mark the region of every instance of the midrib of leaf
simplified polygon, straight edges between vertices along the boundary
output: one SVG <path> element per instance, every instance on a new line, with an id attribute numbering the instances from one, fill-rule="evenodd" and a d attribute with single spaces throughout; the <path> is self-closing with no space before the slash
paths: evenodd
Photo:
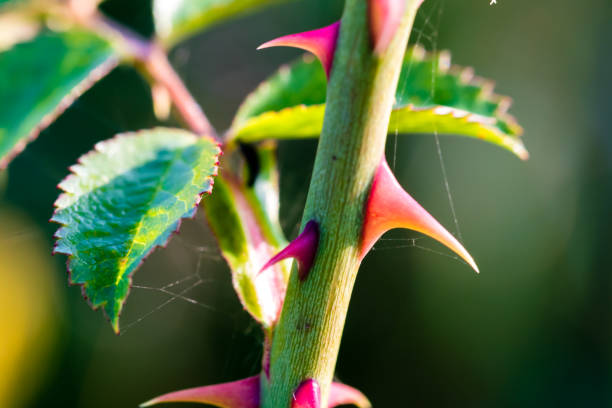
<path id="1" fill-rule="evenodd" d="M 127 262 L 129 260 L 136 243 L 140 243 L 144 246 L 147 242 L 139 241 L 137 240 L 145 220 L 153 209 L 149 209 L 140 219 L 136 227 L 136 233 L 132 235 L 134 236 L 130 243 L 130 246 L 127 252 L 122 258 L 118 275 L 114 284 L 118 286 L 128 268 L 132 266 L 133 262 L 128 265 Z M 159 193 L 163 184 L 162 180 L 166 178 L 167 174 L 173 163 L 180 155 L 183 151 L 178 150 L 174 152 L 173 160 L 169 160 L 162 175 L 161 174 L 160 180 L 152 194 L 150 200 L 146 202 L 148 207 L 155 199 Z M 193 177 L 191 181 L 194 181 Z"/>
<path id="2" fill-rule="evenodd" d="M 57 209 L 52 220 L 63 225 L 56 234 L 57 240 L 56 251 L 69 255 L 70 282 L 82 285 L 94 308 L 102 307 L 111 321 L 113 328 L 118 332 L 118 319 L 131 282 L 131 274 L 145 258 L 157 247 L 165 244 L 183 219 L 193 214 L 202 194 L 212 188 L 212 177 L 216 175 L 219 150 L 217 143 L 211 139 L 203 139 L 185 130 L 158 128 L 156 129 L 124 134 L 98 144 L 94 150 L 80 159 L 80 164 L 71 168 L 72 174 L 59 185 L 65 191 L 56 202 Z"/>

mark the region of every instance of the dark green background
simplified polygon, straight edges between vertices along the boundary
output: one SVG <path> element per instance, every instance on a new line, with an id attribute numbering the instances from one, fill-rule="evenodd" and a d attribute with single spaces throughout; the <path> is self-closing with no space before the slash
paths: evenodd
<path id="1" fill-rule="evenodd" d="M 612 148 L 611 121 L 612 3 L 608 0 L 498 0 L 498 6 L 489 6 L 488 0 L 427 0 L 418 18 L 413 40 L 422 32 L 421 41 L 427 48 L 452 49 L 454 63 L 474 66 L 478 75 L 496 79 L 498 92 L 514 97 L 513 112 L 525 129 L 525 141 L 532 158 L 524 163 L 497 147 L 467 139 L 444 137 L 439 138 L 464 243 L 483 271 L 479 276 L 454 259 L 407 245 L 409 241 L 381 241 L 365 261 L 357 281 L 337 367 L 338 378 L 364 391 L 376 407 L 612 407 Z M 184 224 L 180 237 L 148 259 L 135 276 L 136 285 L 159 287 L 197 272 L 206 282 L 186 294 L 200 305 L 176 300 L 115 336 L 100 312 L 91 312 L 77 287 L 67 287 L 63 256 L 55 257 L 57 285 L 63 298 L 56 309 L 60 338 L 40 391 L 31 397 L 30 407 L 132 407 L 162 392 L 244 377 L 258 372 L 262 337 L 234 296 L 227 266 L 219 258 L 202 216 Z M 8 186 L 0 205 L 19 208 L 42 228 L 51 251 L 54 225 L 48 224 L 58 184 L 77 157 L 114 133 L 155 126 L 147 84 L 131 69 L 121 66 L 87 93 L 10 165 Z M 218 129 L 226 128 L 243 97 L 280 64 L 300 54 L 294 50 L 255 51 L 257 45 L 278 35 L 323 26 L 340 17 L 342 1 L 306 0 L 292 2 L 215 28 L 176 47 L 170 59 Z M 451 231 L 455 230 L 433 136 L 399 136 L 396 171 L 401 183 Z M 295 237 L 317 142 L 297 141 L 280 143 L 282 221 L 288 236 Z M 108 13 L 146 34 L 152 30 L 148 2 L 112 0 L 103 5 Z M 156 291 L 133 289 L 121 320 L 123 328 L 152 311 L 169 297 Z M 449 254 L 430 239 L 417 240 L 419 246 Z M 397 231 L 384 237 L 400 239 L 419 237 L 415 232 Z M 389 137 L 388 158 L 393 156 L 395 137 Z M 197 271 L 198 253 L 204 255 Z"/>

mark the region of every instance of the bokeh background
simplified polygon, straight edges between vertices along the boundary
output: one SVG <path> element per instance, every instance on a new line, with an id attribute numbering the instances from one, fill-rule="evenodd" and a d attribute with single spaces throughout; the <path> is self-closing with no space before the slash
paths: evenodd
<path id="1" fill-rule="evenodd" d="M 337 367 L 338 378 L 364 391 L 376 407 L 608 407 L 612 405 L 612 138 L 611 126 L 612 4 L 609 0 L 499 0 L 495 7 L 486 0 L 426 0 L 412 35 L 428 48 L 451 49 L 454 63 L 473 66 L 479 75 L 497 80 L 497 91 L 515 98 L 512 110 L 523 126 L 531 160 L 523 162 L 495 146 L 455 137 L 440 137 L 440 145 L 459 228 L 452 214 L 435 138 L 427 135 L 389 136 L 388 155 L 397 154 L 396 171 L 402 184 L 451 231 L 459 233 L 483 272 L 478 276 L 433 241 L 403 230 L 386 235 L 365 261 L 357 281 Z M 132 68 L 120 67 L 90 90 L 19 156 L 0 179 L 0 405 L 9 408 L 38 407 L 133 407 L 157 394 L 182 388 L 237 379 L 258 372 L 262 337 L 233 294 L 228 269 L 219 255 L 201 214 L 183 226 L 181 234 L 165 249 L 156 251 L 135 274 L 135 285 L 122 317 L 123 335 L 115 336 L 100 312 L 92 312 L 76 287 L 68 287 L 64 256 L 50 256 L 55 226 L 49 223 L 58 183 L 67 173 L 67 167 L 99 141 L 118 132 L 156 126 L 148 86 Z M 342 8 L 341 0 L 303 0 L 289 2 L 217 27 L 192 38 L 171 51 L 172 62 L 218 129 L 226 128 L 242 98 L 279 65 L 300 55 L 285 48 L 255 52 L 256 45 L 282 34 L 320 27 L 339 18 Z M 316 147 L 314 140 L 280 143 L 282 223 L 288 236 L 294 237 L 303 206 Z M 109 0 L 102 6 L 107 13 L 146 35 L 152 33 L 151 11 L 147 0 Z M 156 288 L 184 280 L 171 288 L 187 299 L 174 299 Z"/>

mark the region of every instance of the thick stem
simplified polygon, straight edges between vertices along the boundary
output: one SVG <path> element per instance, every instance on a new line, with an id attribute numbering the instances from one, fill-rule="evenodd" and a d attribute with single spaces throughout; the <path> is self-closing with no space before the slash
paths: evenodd
<path id="1" fill-rule="evenodd" d="M 333 375 L 350 298 L 359 265 L 359 242 L 362 229 L 364 207 L 375 171 L 383 156 L 388 126 L 403 57 L 416 11 L 422 0 L 407 0 L 408 5 L 398 29 L 388 48 L 378 56 L 373 55 L 369 29 L 367 0 L 347 0 L 344 12 L 327 95 L 327 108 L 301 228 L 310 220 L 318 221 L 320 230 L 319 249 L 309 276 L 304 282 L 299 282 L 295 267 L 292 273 L 280 321 L 276 329 L 272 345 L 270 381 L 263 380 L 262 408 L 289 408 L 291 394 L 304 379 L 313 378 L 321 385 L 322 407 L 326 407 L 329 388 Z"/>

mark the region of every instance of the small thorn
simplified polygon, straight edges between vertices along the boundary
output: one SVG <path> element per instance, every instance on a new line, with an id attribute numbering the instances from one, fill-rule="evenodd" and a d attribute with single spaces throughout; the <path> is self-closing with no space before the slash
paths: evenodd
<path id="1" fill-rule="evenodd" d="M 318 29 L 305 32 L 288 35 L 269 41 L 259 46 L 258 50 L 265 48 L 280 46 L 284 46 L 293 47 L 305 50 L 314 54 L 320 61 L 324 68 L 328 78 L 329 78 L 333 61 L 339 29 L 340 23 L 339 21 L 328 26 Z"/>
<path id="2" fill-rule="evenodd" d="M 311 220 L 306 225 L 302 233 L 277 254 L 270 259 L 262 268 L 259 274 L 271 266 L 287 258 L 295 258 L 298 263 L 298 276 L 301 281 L 305 280 L 311 268 L 317 251 L 319 239 L 319 230 L 317 222 Z"/>
<path id="3" fill-rule="evenodd" d="M 456 253 L 478 273 L 478 268 L 470 254 L 465 249 L 442 225 L 416 202 L 400 185 L 392 173 L 384 157 L 375 175 L 366 207 L 361 246 L 361 258 L 363 258 L 382 234 L 391 229 L 398 228 L 405 228 L 415 230 L 431 237 L 443 244 Z"/>
<path id="4" fill-rule="evenodd" d="M 259 408 L 260 396 L 260 381 L 259 376 L 256 376 L 232 382 L 193 388 L 170 393 L 157 397 L 140 405 L 141 408 L 148 407 L 159 403 L 176 402 L 191 402 L 208 404 L 222 408 Z"/>
<path id="5" fill-rule="evenodd" d="M 403 16 L 406 2 L 405 0 L 370 0 L 370 26 L 374 48 L 374 53 L 380 55 L 388 46 L 396 32 Z"/>
<path id="6" fill-rule="evenodd" d="M 333 408 L 340 405 L 354 405 L 360 408 L 371 408 L 371 404 L 365 395 L 358 390 L 345 384 L 333 382 L 330 387 L 328 402 L 328 408 Z"/>
<path id="7" fill-rule="evenodd" d="M 321 408 L 321 394 L 320 387 L 317 381 L 313 379 L 307 379 L 300 384 L 292 396 L 290 408 Z"/>

